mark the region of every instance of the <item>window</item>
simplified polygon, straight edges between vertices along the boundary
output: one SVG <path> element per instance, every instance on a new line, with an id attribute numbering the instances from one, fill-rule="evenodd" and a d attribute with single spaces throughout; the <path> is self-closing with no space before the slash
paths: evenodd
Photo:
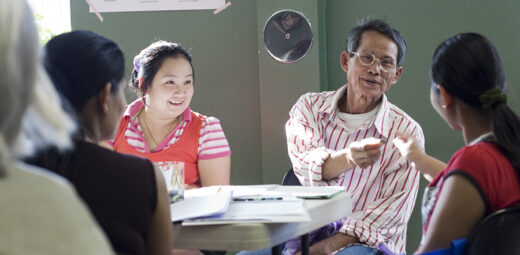
<path id="1" fill-rule="evenodd" d="M 28 0 L 29 4 L 31 7 L 35 16 L 35 20 L 37 24 L 39 33 L 39 38 L 42 45 L 46 43 L 52 36 L 66 32 L 71 30 L 70 11 L 70 4 L 69 0 Z"/>

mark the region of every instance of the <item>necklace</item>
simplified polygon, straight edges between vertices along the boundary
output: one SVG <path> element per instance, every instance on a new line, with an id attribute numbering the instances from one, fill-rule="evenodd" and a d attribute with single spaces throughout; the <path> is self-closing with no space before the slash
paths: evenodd
<path id="1" fill-rule="evenodd" d="M 153 149 L 151 147 L 153 146 L 149 146 L 151 151 L 156 148 L 160 145 L 160 144 L 154 136 L 153 133 L 148 125 L 144 112 L 143 111 L 142 119 L 147 132 L 152 140 L 154 147 Z M 166 134 L 161 136 L 162 137 L 160 141 L 164 140 L 172 131 L 174 127 L 175 127 L 178 120 L 178 118 L 175 118 L 175 119 L 170 125 L 167 130 Z"/>

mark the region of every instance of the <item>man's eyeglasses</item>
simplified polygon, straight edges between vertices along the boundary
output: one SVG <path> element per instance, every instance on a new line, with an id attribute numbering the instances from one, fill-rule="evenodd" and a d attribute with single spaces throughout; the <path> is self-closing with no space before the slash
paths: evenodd
<path id="1" fill-rule="evenodd" d="M 390 72 L 395 70 L 396 65 L 393 59 L 388 57 L 384 58 L 377 58 L 372 54 L 368 52 L 362 52 L 360 53 L 356 52 L 352 52 L 350 53 L 357 55 L 360 63 L 365 66 L 369 66 L 371 65 L 377 60 L 379 61 L 379 65 L 382 71 L 385 72 Z"/>

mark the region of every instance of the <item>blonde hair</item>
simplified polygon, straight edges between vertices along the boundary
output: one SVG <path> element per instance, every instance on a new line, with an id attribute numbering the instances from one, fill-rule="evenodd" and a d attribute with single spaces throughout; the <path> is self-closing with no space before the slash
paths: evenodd
<path id="1" fill-rule="evenodd" d="M 61 148 L 71 146 L 70 135 L 75 129 L 75 124 L 62 108 L 58 95 L 47 77 L 40 60 L 36 28 L 34 24 L 32 13 L 26 2 L 18 0 L 0 0 L 0 65 L 0 115 L 0 176 L 4 174 L 3 165 L 12 157 L 27 156 L 36 149 L 45 145 L 54 144 Z"/>

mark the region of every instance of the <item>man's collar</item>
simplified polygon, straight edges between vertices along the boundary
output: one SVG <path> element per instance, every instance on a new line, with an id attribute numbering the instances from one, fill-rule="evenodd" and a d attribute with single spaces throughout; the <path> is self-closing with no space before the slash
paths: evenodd
<path id="1" fill-rule="evenodd" d="M 345 85 L 335 91 L 333 91 L 333 94 L 325 99 L 325 102 L 324 102 L 322 107 L 318 110 L 319 113 L 331 115 L 331 116 L 335 114 L 338 110 L 338 103 L 345 93 L 347 89 L 347 85 Z"/>
<path id="2" fill-rule="evenodd" d="M 390 126 L 391 122 L 389 117 L 390 111 L 390 105 L 387 98 L 385 94 L 383 94 L 382 98 L 381 105 L 376 116 L 374 123 L 373 123 L 378 132 L 384 137 L 387 138 L 389 132 L 392 127 Z"/>
<path id="3" fill-rule="evenodd" d="M 385 94 L 382 95 L 381 105 L 376 115 L 374 122 L 372 123 L 380 134 L 384 137 L 387 138 L 388 133 L 391 127 L 390 124 L 391 124 L 389 116 L 389 108 L 390 106 L 387 98 Z M 335 116 L 338 111 L 339 113 L 338 104 L 339 100 L 344 96 L 347 91 L 347 86 L 349 85 L 345 85 L 340 88 L 336 90 L 332 96 L 328 97 L 323 105 L 322 109 L 319 110 L 319 113 L 328 114 L 332 120 Z"/>

